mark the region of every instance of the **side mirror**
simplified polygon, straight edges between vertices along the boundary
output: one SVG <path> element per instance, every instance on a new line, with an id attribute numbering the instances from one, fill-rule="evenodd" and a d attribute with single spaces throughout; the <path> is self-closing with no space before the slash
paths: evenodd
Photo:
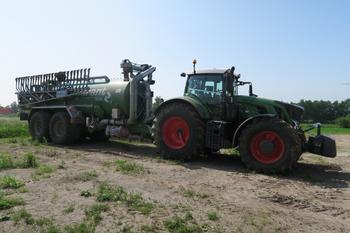
<path id="1" fill-rule="evenodd" d="M 182 74 L 181 72 L 181 77 L 186 77 L 186 73 L 184 71 Z"/>

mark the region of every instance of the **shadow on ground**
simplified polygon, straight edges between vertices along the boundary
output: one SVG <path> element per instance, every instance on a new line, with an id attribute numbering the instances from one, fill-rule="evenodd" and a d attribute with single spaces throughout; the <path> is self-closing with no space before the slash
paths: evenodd
<path id="1" fill-rule="evenodd" d="M 284 175 L 277 175 L 281 179 L 292 180 L 306 182 L 312 185 L 316 185 L 325 188 L 348 188 L 350 181 L 350 172 L 343 170 L 341 166 L 334 164 L 313 164 L 302 161 L 299 161 L 295 166 L 292 171 Z M 81 144 L 72 146 L 69 146 L 70 149 L 89 152 L 94 152 L 137 158 L 158 158 L 155 146 L 151 144 L 132 143 L 121 141 L 114 141 L 103 143 L 93 143 L 89 141 L 85 141 Z M 238 156 L 230 156 L 218 154 L 210 156 L 209 158 L 202 158 L 191 161 L 182 162 L 178 164 L 189 169 L 198 169 L 205 168 L 231 172 L 245 173 L 250 172 L 243 164 Z"/>

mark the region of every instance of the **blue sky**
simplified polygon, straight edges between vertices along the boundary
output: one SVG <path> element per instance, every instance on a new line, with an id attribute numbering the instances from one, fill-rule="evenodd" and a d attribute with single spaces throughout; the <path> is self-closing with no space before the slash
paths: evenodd
<path id="1" fill-rule="evenodd" d="M 156 83 L 153 87 L 155 94 L 166 99 L 182 95 L 185 81 L 179 74 L 192 68 L 192 58 L 198 59 L 198 68 L 228 68 L 235 64 L 237 72 L 242 73 L 242 80 L 253 81 L 255 93 L 260 96 L 289 102 L 304 99 L 344 100 L 350 97 L 350 87 L 342 84 L 350 81 L 350 1 L 295 0 L 287 1 L 268 0 L 223 1 L 190 0 L 167 1 L 148 0 L 142 1 L 66 0 L 38 1 L 0 0 L 0 75 L 2 83 L 0 87 L 0 105 L 6 105 L 15 100 L 15 77 L 56 71 L 90 67 L 94 75 L 107 75 L 111 78 L 121 78 L 120 61 L 125 58 L 141 63 L 148 63 L 158 67 L 154 76 Z M 239 94 L 245 94 L 247 90 L 242 90 Z"/>

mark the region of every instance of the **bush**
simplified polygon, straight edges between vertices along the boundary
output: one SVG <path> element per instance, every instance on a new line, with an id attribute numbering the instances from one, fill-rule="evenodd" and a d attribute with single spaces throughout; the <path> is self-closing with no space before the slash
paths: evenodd
<path id="1" fill-rule="evenodd" d="M 350 128 L 350 115 L 343 117 L 341 117 L 336 119 L 336 123 L 341 127 L 346 128 Z"/>

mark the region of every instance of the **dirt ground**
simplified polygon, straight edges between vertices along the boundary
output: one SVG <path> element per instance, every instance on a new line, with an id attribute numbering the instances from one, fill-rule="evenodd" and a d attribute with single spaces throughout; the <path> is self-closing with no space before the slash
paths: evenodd
<path id="1" fill-rule="evenodd" d="M 120 142 L 96 143 L 86 142 L 78 146 L 60 147 L 49 145 L 35 145 L 16 142 L 0 142 L 0 151 L 19 156 L 27 152 L 33 152 L 40 163 L 50 164 L 56 169 L 48 176 L 37 178 L 32 176 L 34 169 L 10 169 L 0 171 L 0 176 L 11 175 L 24 180 L 27 192 L 10 194 L 22 197 L 27 203 L 23 206 L 17 206 L 9 210 L 0 211 L 0 217 L 23 208 L 32 214 L 34 218 L 51 217 L 59 227 L 84 221 L 84 210 L 97 202 L 96 195 L 100 182 L 121 186 L 126 192 L 140 193 L 144 199 L 155 205 L 149 216 L 132 210 L 122 203 L 108 202 L 109 210 L 102 213 L 103 220 L 97 225 L 96 232 L 168 232 L 164 220 L 191 215 L 192 223 L 200 227 L 205 232 L 350 232 L 350 135 L 333 136 L 337 142 L 338 155 L 334 160 L 308 154 L 304 154 L 294 170 L 289 175 L 281 176 L 258 174 L 246 170 L 239 157 L 219 155 L 215 157 L 184 163 L 169 162 L 158 158 L 152 145 L 146 144 L 131 145 Z M 23 222 L 16 224 L 11 220 L 0 222 L 0 232 L 35 232 L 35 228 Z M 139 174 L 125 174 L 115 169 L 115 160 L 133 161 L 145 169 Z M 96 170 L 96 176 L 85 179 L 82 174 Z M 81 197 L 81 192 L 88 190 L 92 193 L 92 197 Z M 208 213 L 214 213 L 218 217 L 211 220 Z M 64 209 L 72 205 L 75 209 L 69 212 Z"/>

